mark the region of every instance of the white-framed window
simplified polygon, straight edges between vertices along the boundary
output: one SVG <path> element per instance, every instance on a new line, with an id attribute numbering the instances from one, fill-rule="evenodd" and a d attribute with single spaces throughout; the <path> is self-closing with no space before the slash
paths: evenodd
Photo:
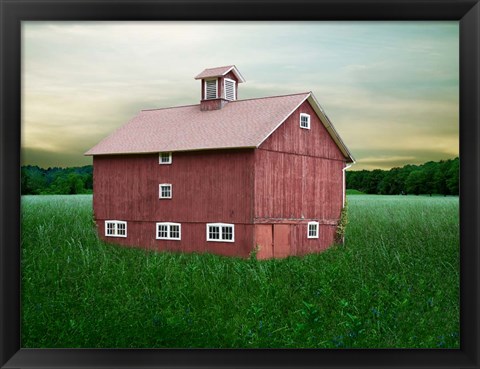
<path id="1" fill-rule="evenodd" d="M 156 223 L 156 239 L 173 240 L 181 240 L 181 224 L 179 223 L 165 222 L 160 222 Z"/>
<path id="2" fill-rule="evenodd" d="M 172 162 L 172 153 L 170 152 L 162 152 L 160 153 L 159 154 L 159 164 L 171 164 Z"/>
<path id="3" fill-rule="evenodd" d="M 300 116 L 300 127 L 306 129 L 310 129 L 310 115 L 305 113 L 301 113 Z"/>
<path id="4" fill-rule="evenodd" d="M 171 199 L 172 197 L 172 185 L 170 184 L 160 184 L 159 187 L 159 198 L 162 199 Z"/>
<path id="5" fill-rule="evenodd" d="M 106 220 L 105 223 L 105 236 L 112 237 L 127 237 L 127 222 L 125 221 L 111 220 Z"/>
<path id="6" fill-rule="evenodd" d="M 218 223 L 208 223 L 206 226 L 206 235 L 207 241 L 224 242 L 234 242 L 234 224 Z"/>
<path id="7" fill-rule="evenodd" d="M 307 237 L 308 238 L 319 238 L 319 223 L 314 221 L 310 222 L 308 222 Z"/>
<path id="8" fill-rule="evenodd" d="M 218 97 L 217 93 L 218 89 L 218 79 L 212 79 L 208 80 L 205 80 L 205 89 L 204 93 L 205 99 L 214 99 Z"/>
<path id="9" fill-rule="evenodd" d="M 236 83 L 234 80 L 230 79 L 224 78 L 224 91 L 225 99 L 230 100 L 236 100 L 236 89 L 235 87 Z"/>

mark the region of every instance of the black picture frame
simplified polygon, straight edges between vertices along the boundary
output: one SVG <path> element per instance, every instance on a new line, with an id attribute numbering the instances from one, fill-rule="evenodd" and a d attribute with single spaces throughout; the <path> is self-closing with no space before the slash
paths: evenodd
<path id="1" fill-rule="evenodd" d="M 288 368 L 317 367 L 350 368 L 479 368 L 480 325 L 479 314 L 479 246 L 480 128 L 480 5 L 478 0 L 329 0 L 269 1 L 235 0 L 119 1 L 95 0 L 58 1 L 36 0 L 0 0 L 1 31 L 0 52 L 1 59 L 0 122 L 0 280 L 1 284 L 0 331 L 0 367 L 5 368 L 129 368 L 194 368 L 198 367 L 257 368 L 269 367 Z M 21 22 L 33 20 L 254 20 L 280 21 L 285 20 L 424 20 L 458 20 L 460 24 L 460 213 L 461 235 L 461 345 L 459 350 L 447 349 L 320 350 L 218 349 L 198 350 L 179 349 L 20 349 L 20 222 L 21 52 Z"/>

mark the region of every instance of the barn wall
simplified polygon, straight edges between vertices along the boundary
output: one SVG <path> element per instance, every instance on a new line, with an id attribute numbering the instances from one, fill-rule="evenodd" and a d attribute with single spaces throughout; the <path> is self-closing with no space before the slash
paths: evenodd
<path id="1" fill-rule="evenodd" d="M 158 154 L 105 156 L 94 156 L 94 210 L 97 219 L 117 219 L 143 221 L 202 222 L 248 223 L 252 221 L 253 150 L 218 150 L 208 151 L 173 153 L 173 163 L 169 165 L 158 165 Z M 172 184 L 173 199 L 159 199 L 159 186 L 162 182 Z"/>
<path id="2" fill-rule="evenodd" d="M 303 255 L 308 253 L 322 251 L 334 243 L 335 230 L 343 205 L 343 169 L 345 165 L 345 158 L 324 127 L 307 100 L 255 151 L 255 201 L 254 205 L 255 245 L 260 247 L 258 258 L 283 257 L 290 255 Z M 316 221 L 320 222 L 318 239 L 307 239 L 307 221 Z M 311 114 L 310 131 L 299 127 L 300 113 Z"/>
<path id="3" fill-rule="evenodd" d="M 252 224 L 253 210 L 253 150 L 222 150 L 212 151 L 173 153 L 173 162 L 169 165 L 159 165 L 158 154 L 115 156 L 94 156 L 94 213 L 101 237 L 104 237 L 104 220 L 120 220 L 128 222 L 128 239 L 105 237 L 107 242 L 165 249 L 179 249 L 202 252 L 208 250 L 215 253 L 244 255 L 251 251 L 253 243 L 253 230 L 244 224 Z M 235 244 L 227 243 L 205 242 L 205 225 L 210 222 L 235 223 Z M 176 222 L 182 224 L 182 241 L 163 241 L 155 240 L 155 222 Z M 159 199 L 159 186 L 162 182 L 172 184 L 172 199 Z"/>
<path id="4" fill-rule="evenodd" d="M 252 251 L 253 225 L 249 224 L 235 224 L 235 243 L 223 242 L 210 242 L 206 241 L 206 223 L 182 223 L 181 230 L 181 240 L 157 240 L 155 236 L 156 228 L 155 222 L 147 222 L 129 221 L 127 224 L 127 238 L 105 236 L 105 219 L 97 219 L 96 221 L 99 237 L 106 242 L 158 251 L 201 253 L 207 252 L 222 255 L 229 256 L 248 257 Z"/>
<path id="5" fill-rule="evenodd" d="M 327 220 L 338 219 L 343 205 L 343 175 L 342 170 L 345 165 L 345 158 L 319 119 L 308 101 L 304 101 L 284 123 L 265 140 L 255 152 L 255 195 L 254 218 L 312 219 L 322 219 Z M 299 127 L 300 112 L 310 114 L 310 129 L 303 129 Z"/>
<path id="6" fill-rule="evenodd" d="M 298 219 L 335 220 L 339 218 L 343 203 L 343 179 L 342 174 L 343 162 L 314 157 L 262 150 L 255 151 L 256 166 L 255 171 L 255 194 L 254 217 L 257 222 L 262 219 Z"/>
<path id="7" fill-rule="evenodd" d="M 257 259 L 282 258 L 292 255 L 302 256 L 311 253 L 324 251 L 335 242 L 336 224 L 319 224 L 319 239 L 311 239 L 307 238 L 307 221 L 295 221 L 290 223 L 286 222 L 279 224 L 254 224 L 254 244 L 257 249 Z"/>
<path id="8" fill-rule="evenodd" d="M 325 158 L 345 162 L 344 156 L 327 131 L 316 114 L 308 101 L 305 101 L 293 112 L 289 118 L 260 145 L 261 149 Z M 299 127 L 300 113 L 306 113 L 310 115 L 311 122 L 310 129 L 303 129 Z"/>

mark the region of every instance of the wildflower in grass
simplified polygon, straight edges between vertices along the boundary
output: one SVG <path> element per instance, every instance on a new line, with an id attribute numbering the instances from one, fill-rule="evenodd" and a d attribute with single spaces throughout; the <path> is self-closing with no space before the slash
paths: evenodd
<path id="1" fill-rule="evenodd" d="M 427 301 L 427 305 L 430 307 L 434 306 L 433 305 L 433 298 L 430 297 Z"/>
<path id="2" fill-rule="evenodd" d="M 380 313 L 376 308 L 372 307 L 371 310 L 372 314 L 376 317 L 379 317 L 380 315 Z"/>
<path id="3" fill-rule="evenodd" d="M 345 347 L 345 345 L 343 339 L 344 338 L 343 335 L 338 335 L 340 336 L 335 336 L 332 340 L 333 345 L 337 348 Z"/>
<path id="4" fill-rule="evenodd" d="M 437 343 L 437 347 L 444 347 L 446 346 L 445 337 L 443 335 L 436 337 L 440 340 Z"/>
<path id="5" fill-rule="evenodd" d="M 458 338 L 458 332 L 452 332 L 448 335 L 453 338 Z"/>
<path id="6" fill-rule="evenodd" d="M 160 325 L 160 318 L 158 316 L 154 316 L 152 320 L 152 322 L 153 326 L 157 326 Z"/>

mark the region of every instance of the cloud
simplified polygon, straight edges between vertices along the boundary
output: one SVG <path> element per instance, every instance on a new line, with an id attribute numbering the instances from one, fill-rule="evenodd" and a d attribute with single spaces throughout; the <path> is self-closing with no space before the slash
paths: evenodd
<path id="1" fill-rule="evenodd" d="M 350 170 L 363 170 L 382 169 L 387 170 L 394 167 L 401 167 L 407 164 L 413 164 L 418 165 L 430 161 L 446 160 L 458 157 L 458 153 L 454 153 L 440 149 L 425 149 L 417 148 L 413 149 L 405 148 L 393 148 L 389 149 L 359 149 L 356 153 L 356 164 L 352 166 Z"/>
<path id="2" fill-rule="evenodd" d="M 88 156 L 84 156 L 77 151 L 60 151 L 46 150 L 24 147 L 22 147 L 21 154 L 21 165 L 36 165 L 43 168 L 54 167 L 68 167 L 90 165 L 92 164 L 92 157 Z"/>
<path id="3" fill-rule="evenodd" d="M 141 109 L 193 104 L 198 103 L 200 87 L 194 76 L 207 67 L 236 64 L 248 82 L 239 86 L 239 98 L 250 98 L 313 91 L 351 151 L 367 165 L 386 165 L 411 158 L 400 150 L 423 150 L 422 158 L 437 157 L 437 153 L 458 154 L 458 22 L 153 22 L 22 22 L 22 145 L 31 160 L 39 158 L 48 166 L 47 157 L 57 164 L 60 157 L 72 163 L 88 149 L 131 118 Z"/>

